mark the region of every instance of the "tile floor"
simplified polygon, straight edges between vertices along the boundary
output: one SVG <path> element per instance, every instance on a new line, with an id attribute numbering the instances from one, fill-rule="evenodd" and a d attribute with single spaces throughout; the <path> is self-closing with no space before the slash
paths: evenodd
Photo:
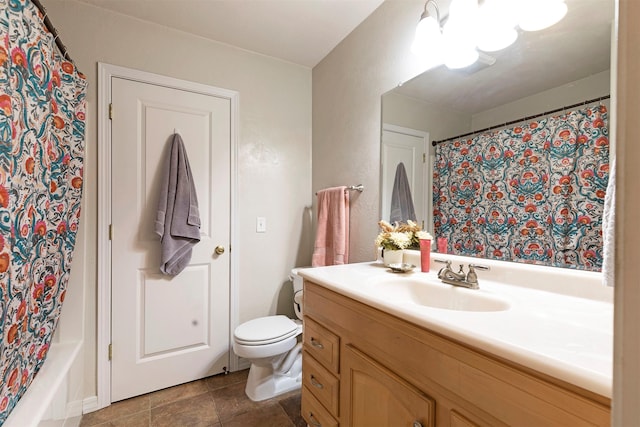
<path id="1" fill-rule="evenodd" d="M 80 423 L 81 427 L 95 426 L 106 427 L 159 427 L 163 426 L 180 427 L 306 427 L 300 413 L 300 391 L 292 392 L 261 402 L 254 402 L 247 398 L 244 392 L 248 369 L 226 375 L 222 374 L 117 402 L 106 408 L 84 415 Z"/>

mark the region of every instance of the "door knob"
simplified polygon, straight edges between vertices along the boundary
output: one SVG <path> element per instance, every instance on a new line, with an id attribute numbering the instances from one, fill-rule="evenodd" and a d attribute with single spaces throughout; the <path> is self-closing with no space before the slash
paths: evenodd
<path id="1" fill-rule="evenodd" d="M 222 246 L 220 245 L 215 248 L 215 252 L 217 255 L 221 255 L 225 252 L 225 248 Z"/>

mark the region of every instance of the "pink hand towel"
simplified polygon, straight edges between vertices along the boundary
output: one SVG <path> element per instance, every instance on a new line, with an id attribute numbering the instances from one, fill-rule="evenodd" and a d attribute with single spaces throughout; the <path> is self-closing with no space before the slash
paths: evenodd
<path id="1" fill-rule="evenodd" d="M 344 264 L 348 263 L 349 238 L 349 194 L 345 186 L 341 186 L 318 191 L 317 195 L 318 201 L 318 218 L 317 231 L 312 262 L 313 267 L 332 265 Z"/>

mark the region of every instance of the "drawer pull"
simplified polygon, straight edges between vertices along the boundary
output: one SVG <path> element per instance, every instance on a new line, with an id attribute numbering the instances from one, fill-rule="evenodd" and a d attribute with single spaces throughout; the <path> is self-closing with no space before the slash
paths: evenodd
<path id="1" fill-rule="evenodd" d="M 413 423 L 413 427 L 423 427 L 423 425 L 418 421 L 414 421 Z"/>
<path id="2" fill-rule="evenodd" d="M 310 380 L 311 384 L 317 388 L 321 389 L 324 387 L 322 383 L 318 382 L 314 376 L 315 375 L 311 375 L 310 378 Z"/>
<path id="3" fill-rule="evenodd" d="M 323 344 L 318 341 L 314 338 L 312 337 L 310 340 L 312 346 L 321 350 L 325 348 L 324 347 Z"/>
<path id="4" fill-rule="evenodd" d="M 314 414 L 310 412 L 309 415 L 310 422 L 313 427 L 322 427 L 321 423 L 317 421 L 313 415 Z"/>

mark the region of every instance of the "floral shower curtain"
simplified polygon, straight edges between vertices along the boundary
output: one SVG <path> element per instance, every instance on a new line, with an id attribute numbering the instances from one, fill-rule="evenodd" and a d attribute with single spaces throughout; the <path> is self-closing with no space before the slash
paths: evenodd
<path id="1" fill-rule="evenodd" d="M 79 223 L 83 178 L 85 100 L 86 79 L 73 64 L 63 59 L 55 45 L 54 38 L 45 27 L 42 14 L 30 0 L 0 0 L 0 332 L 0 425 L 5 420 L 44 362 L 59 318 L 69 276 L 72 254 Z"/>
<path id="2" fill-rule="evenodd" d="M 606 106 L 598 105 L 531 122 L 523 127 L 516 127 L 479 135 L 467 140 L 459 140 L 437 145 L 433 187 L 435 235 L 447 239 L 449 253 L 461 255 L 597 271 L 601 269 L 603 256 L 602 219 L 605 192 L 609 174 L 608 116 Z"/>

